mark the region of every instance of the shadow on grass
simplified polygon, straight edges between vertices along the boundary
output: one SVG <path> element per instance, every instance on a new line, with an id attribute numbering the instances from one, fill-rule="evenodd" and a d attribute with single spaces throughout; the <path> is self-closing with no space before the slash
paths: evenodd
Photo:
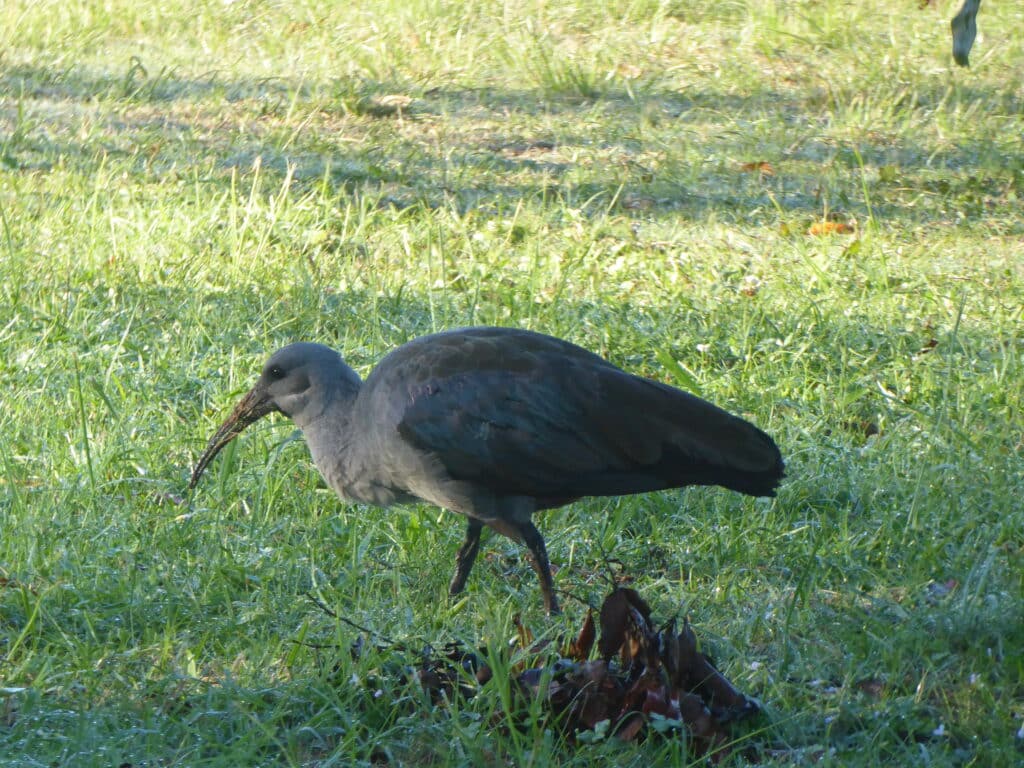
<path id="1" fill-rule="evenodd" d="M 39 172 L 67 166 L 87 175 L 113 163 L 132 176 L 152 182 L 181 177 L 226 185 L 257 168 L 265 180 L 298 185 L 325 184 L 399 208 L 420 205 L 505 213 L 526 201 L 557 201 L 586 215 L 611 211 L 635 219 L 715 217 L 759 223 L 785 218 L 819 217 L 829 210 L 851 218 L 923 223 L 981 218 L 992 208 L 1024 192 L 1024 161 L 1006 157 L 997 135 L 980 135 L 956 145 L 906 135 L 905 130 L 861 128 L 851 141 L 826 125 L 857 96 L 811 89 L 802 94 L 760 91 L 749 94 L 655 90 L 633 95 L 614 89 L 595 99 L 534 89 L 435 89 L 408 95 L 400 84 L 347 80 L 314 83 L 276 79 L 184 78 L 169 70 L 153 74 L 134 61 L 122 76 L 51 67 L 12 67 L 0 73 L 0 92 L 12 97 L 0 114 L 7 135 L 0 147 L 0 162 L 12 171 Z M 952 98 L 948 84 L 935 82 L 929 90 L 892 94 L 891 123 L 926 120 Z M 1019 97 L 958 85 L 954 98 L 962 104 L 985 103 L 996 109 L 1020 110 Z"/>

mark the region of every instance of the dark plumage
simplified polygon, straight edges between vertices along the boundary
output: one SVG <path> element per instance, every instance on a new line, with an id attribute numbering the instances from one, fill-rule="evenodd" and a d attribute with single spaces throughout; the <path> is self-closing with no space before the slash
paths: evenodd
<path id="1" fill-rule="evenodd" d="M 681 390 L 624 372 L 602 358 L 568 342 L 537 333 L 507 328 L 468 328 L 421 337 L 394 350 L 381 361 L 364 382 L 333 350 L 318 344 L 296 343 L 277 351 L 266 364 L 259 380 L 212 437 L 192 476 L 192 487 L 217 452 L 252 422 L 272 411 L 284 412 L 304 432 L 315 464 L 329 485 L 344 498 L 381 506 L 420 499 L 465 515 L 470 520 L 449 591 L 462 591 L 476 555 L 484 525 L 527 545 L 548 612 L 558 610 L 543 538 L 530 519 L 535 511 L 560 506 L 581 497 L 623 495 L 693 485 L 718 485 L 750 495 L 772 496 L 783 475 L 784 464 L 774 441 L 757 427 Z"/>
<path id="2" fill-rule="evenodd" d="M 953 58 L 959 66 L 969 67 L 969 55 L 977 34 L 977 28 L 976 17 L 980 7 L 980 0 L 964 0 L 963 5 L 951 21 Z"/>

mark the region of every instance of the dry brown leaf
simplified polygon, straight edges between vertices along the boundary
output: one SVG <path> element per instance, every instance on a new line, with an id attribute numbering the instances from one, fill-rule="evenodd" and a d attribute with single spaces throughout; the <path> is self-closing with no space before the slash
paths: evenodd
<path id="1" fill-rule="evenodd" d="M 376 104 L 382 107 L 389 107 L 398 110 L 406 108 L 413 102 L 412 98 L 404 94 L 391 94 L 374 97 L 372 101 Z"/>
<path id="2" fill-rule="evenodd" d="M 622 207 L 628 210 L 634 210 L 645 211 L 653 209 L 656 206 L 657 202 L 654 198 L 646 196 L 634 196 L 627 196 L 621 203 Z"/>
<path id="3" fill-rule="evenodd" d="M 668 719 L 680 720 L 681 716 L 677 704 L 669 695 L 667 688 L 661 687 L 655 690 L 648 690 L 642 705 L 642 711 L 645 715 L 656 714 Z"/>
<path id="4" fill-rule="evenodd" d="M 808 229 L 808 234 L 812 236 L 822 236 L 838 234 L 849 234 L 855 232 L 855 228 L 850 223 L 839 221 L 820 221 L 812 224 Z"/>
<path id="5" fill-rule="evenodd" d="M 569 647 L 565 655 L 574 660 L 579 661 L 585 661 L 589 656 L 592 650 L 596 637 L 596 628 L 592 609 L 588 609 L 586 617 L 578 635 L 574 640 L 570 642 Z"/>
<path id="6" fill-rule="evenodd" d="M 519 647 L 523 650 L 527 650 L 532 647 L 534 639 L 532 632 L 522 622 L 521 617 L 518 613 L 513 616 L 512 620 L 517 632 Z"/>
<path id="7" fill-rule="evenodd" d="M 530 141 L 517 141 L 502 143 L 494 143 L 487 145 L 487 149 L 492 152 L 505 154 L 506 156 L 515 157 L 528 154 L 533 155 L 545 154 L 556 149 L 558 145 L 554 142 L 545 140 L 532 140 Z"/>
<path id="8" fill-rule="evenodd" d="M 884 691 L 885 687 L 884 682 L 877 678 L 866 678 L 855 683 L 853 686 L 863 693 L 873 698 L 880 698 Z"/>
<path id="9" fill-rule="evenodd" d="M 682 719 L 690 729 L 691 733 L 697 738 L 705 738 L 713 732 L 714 726 L 710 712 L 704 704 L 703 700 L 697 694 L 687 693 L 679 697 L 679 707 Z"/>
<path id="10" fill-rule="evenodd" d="M 632 741 L 638 737 L 646 724 L 646 719 L 638 712 L 632 712 L 618 721 L 618 725 L 615 730 L 615 736 L 623 741 Z"/>
<path id="11" fill-rule="evenodd" d="M 880 434 L 880 427 L 876 421 L 869 419 L 861 419 L 857 420 L 851 420 L 844 422 L 844 427 L 852 432 L 861 434 L 865 437 L 869 437 Z"/>
<path id="12" fill-rule="evenodd" d="M 600 615 L 601 635 L 598 645 L 602 658 L 608 659 L 623 648 L 629 634 L 631 626 L 635 627 L 638 620 L 645 626 L 648 622 L 651 612 L 649 607 L 636 591 L 630 588 L 616 588 L 602 604 Z"/>

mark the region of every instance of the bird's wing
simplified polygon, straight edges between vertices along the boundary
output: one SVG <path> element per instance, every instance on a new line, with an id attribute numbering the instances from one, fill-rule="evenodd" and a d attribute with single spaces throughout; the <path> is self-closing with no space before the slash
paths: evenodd
<path id="1" fill-rule="evenodd" d="M 548 506 L 583 495 L 617 495 L 692 484 L 719 484 L 749 493 L 769 493 L 781 476 L 782 466 L 775 443 L 757 428 L 692 395 L 624 372 L 600 358 L 563 341 L 529 337 L 457 347 L 448 356 L 435 345 L 423 361 L 399 360 L 389 366 L 405 397 L 396 428 L 404 440 L 436 456 L 452 478 L 473 482 L 496 493 L 533 496 Z"/>
<path id="2" fill-rule="evenodd" d="M 469 371 L 420 383 L 398 426 L 401 436 L 419 448 L 435 454 L 452 477 L 481 484 L 499 493 L 538 496 L 557 495 L 565 491 L 567 478 L 613 466 L 617 459 L 587 430 L 579 398 L 559 380 L 535 378 L 519 373 Z M 581 382 L 572 382 L 574 390 L 580 388 Z"/>

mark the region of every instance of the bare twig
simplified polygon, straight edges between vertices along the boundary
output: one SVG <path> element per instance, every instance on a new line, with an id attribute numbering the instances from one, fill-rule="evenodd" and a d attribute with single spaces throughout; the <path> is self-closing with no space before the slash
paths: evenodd
<path id="1" fill-rule="evenodd" d="M 346 624 L 351 627 L 374 637 L 379 641 L 389 645 L 396 645 L 395 641 L 376 630 L 365 627 L 345 617 L 338 614 L 328 606 L 318 597 L 308 590 L 304 595 L 322 611 L 331 617 Z"/>

